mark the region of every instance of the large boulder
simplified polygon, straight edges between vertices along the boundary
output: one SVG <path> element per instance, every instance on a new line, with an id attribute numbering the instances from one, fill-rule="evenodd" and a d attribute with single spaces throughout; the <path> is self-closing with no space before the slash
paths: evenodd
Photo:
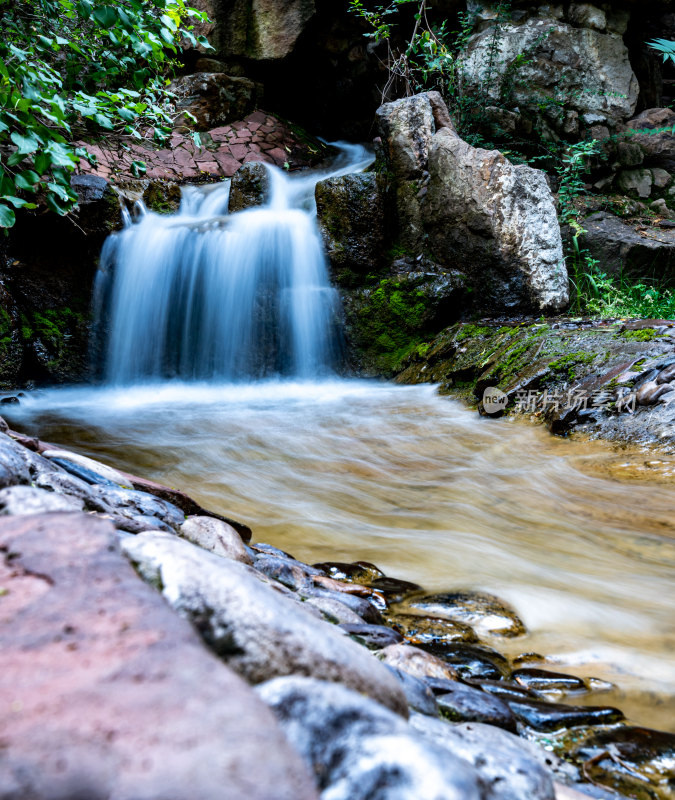
<path id="1" fill-rule="evenodd" d="M 378 176 L 374 173 L 361 173 L 325 179 L 317 184 L 315 192 L 318 219 L 328 257 L 338 283 L 349 284 L 381 265 L 385 255 L 385 232 L 384 201 Z"/>
<path id="2" fill-rule="evenodd" d="M 675 110 L 668 108 L 653 108 L 646 110 L 627 122 L 625 134 L 628 142 L 638 145 L 644 155 L 644 163 L 650 166 L 656 166 L 671 172 L 675 172 Z"/>
<path id="3" fill-rule="evenodd" d="M 612 276 L 620 276 L 632 281 L 638 281 L 644 279 L 655 280 L 659 283 L 673 283 L 675 279 L 675 230 L 671 228 L 653 228 L 637 230 L 614 215 L 607 212 L 598 212 L 585 219 L 582 223 L 584 231 L 580 240 L 582 247 L 587 250 L 591 257 L 598 261 L 603 271 Z"/>
<path id="4" fill-rule="evenodd" d="M 228 206 L 229 214 L 249 208 L 264 205 L 270 198 L 270 178 L 269 171 L 262 162 L 251 161 L 244 164 L 237 170 L 232 179 Z"/>
<path id="5" fill-rule="evenodd" d="M 211 647 L 236 671 L 254 684 L 279 676 L 297 674 L 340 682 L 378 701 L 397 712 L 407 715 L 407 702 L 397 680 L 363 648 L 332 625 L 317 618 L 292 597 L 285 596 L 270 582 L 264 584 L 261 574 L 241 563 L 214 555 L 172 535 L 144 533 L 123 542 L 124 551 L 146 579 L 160 587 L 165 598 L 181 615 L 193 621 Z"/>
<path id="6" fill-rule="evenodd" d="M 471 282 L 477 308 L 495 311 L 515 310 L 558 311 L 565 307 L 569 299 L 568 278 L 563 258 L 561 233 L 552 196 L 544 173 L 523 165 L 514 166 L 501 153 L 473 147 L 459 137 L 452 126 L 446 109 L 437 93 L 426 93 L 387 104 L 377 111 L 388 169 L 392 178 L 399 229 L 406 247 L 427 250 L 439 265 L 461 268 Z"/>
<path id="7" fill-rule="evenodd" d="M 205 800 L 227 797 L 255 800 L 317 800 L 312 778 L 279 729 L 272 714 L 244 682 L 205 649 L 193 627 L 170 609 L 158 592 L 141 582 L 119 550 L 113 525 L 82 514 L 58 513 L 0 519 L 0 579 L 4 595 L 0 599 L 2 670 L 0 689 L 0 797 L 60 800 L 76 798 L 134 800 L 198 797 Z"/>
<path id="8" fill-rule="evenodd" d="M 194 125 L 198 130 L 206 131 L 236 120 L 240 120 L 253 110 L 256 102 L 256 84 L 247 78 L 239 77 L 232 77 L 222 73 L 196 73 L 175 79 L 170 87 L 176 98 L 176 108 L 178 112 L 187 112 L 193 116 L 195 120 L 189 119 L 184 113 L 180 116 L 190 125 Z"/>
<path id="9" fill-rule="evenodd" d="M 577 4 L 572 13 L 576 27 L 552 16 L 505 22 L 490 26 L 470 39 L 461 67 L 465 92 L 484 98 L 486 103 L 499 103 L 508 95 L 509 104 L 537 120 L 541 129 L 553 138 L 574 136 L 584 129 L 600 123 L 613 128 L 632 117 L 637 104 L 639 85 L 630 63 L 628 50 L 619 33 L 605 32 L 607 21 L 604 12 L 584 4 Z"/>

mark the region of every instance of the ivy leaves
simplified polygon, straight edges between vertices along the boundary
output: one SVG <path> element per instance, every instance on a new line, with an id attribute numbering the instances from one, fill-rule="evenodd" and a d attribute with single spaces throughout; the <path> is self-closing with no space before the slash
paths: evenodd
<path id="1" fill-rule="evenodd" d="M 9 228 L 15 223 L 15 208 L 36 208 L 41 201 L 58 214 L 65 215 L 76 205 L 77 197 L 70 186 L 70 176 L 83 158 L 95 165 L 95 158 L 75 142 L 99 134 L 113 134 L 121 139 L 165 139 L 171 130 L 173 118 L 172 94 L 166 89 L 178 47 L 184 41 L 209 46 L 204 38 L 194 36 L 190 20 L 206 20 L 206 15 L 185 5 L 185 0 L 122 0 L 114 5 L 103 0 L 26 0 L 0 9 L 0 227 Z M 143 174 L 144 164 L 134 162 L 134 173 Z"/>

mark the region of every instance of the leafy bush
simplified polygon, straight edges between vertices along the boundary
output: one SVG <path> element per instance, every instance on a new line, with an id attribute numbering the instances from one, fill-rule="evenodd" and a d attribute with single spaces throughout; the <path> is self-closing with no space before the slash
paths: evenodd
<path id="1" fill-rule="evenodd" d="M 648 46 L 656 50 L 662 54 L 664 63 L 669 60 L 675 62 L 675 41 L 672 41 L 659 38 L 652 41 L 647 42 Z"/>
<path id="2" fill-rule="evenodd" d="M 172 97 L 166 88 L 180 42 L 209 45 L 203 37 L 194 37 L 189 19 L 206 20 L 206 15 L 185 5 L 185 0 L 120 0 L 113 5 L 101 0 L 23 0 L 3 6 L 0 18 L 0 227 L 9 228 L 15 223 L 15 207 L 35 208 L 40 199 L 61 216 L 71 211 L 78 199 L 70 186 L 70 175 L 83 157 L 94 163 L 94 158 L 75 142 L 101 132 L 115 132 L 124 140 L 165 139 L 172 125 Z M 142 162 L 134 162 L 135 171 L 144 171 Z"/>

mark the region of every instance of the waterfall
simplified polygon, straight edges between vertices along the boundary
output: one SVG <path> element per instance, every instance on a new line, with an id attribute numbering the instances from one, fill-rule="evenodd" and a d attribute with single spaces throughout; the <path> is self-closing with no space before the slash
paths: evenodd
<path id="1" fill-rule="evenodd" d="M 104 245 L 95 292 L 95 317 L 105 331 L 103 345 L 103 376 L 108 383 L 129 384 L 167 378 L 237 381 L 271 377 L 316 378 L 332 374 L 340 362 L 339 298 L 330 284 L 314 207 L 314 188 L 318 180 L 364 169 L 373 159 L 362 146 L 339 144 L 340 154 L 330 171 L 314 171 L 289 175 L 270 165 L 270 197 L 265 205 L 228 215 L 229 181 L 203 187 L 185 186 L 177 214 L 159 215 L 140 207 L 121 232 L 111 235 Z"/>

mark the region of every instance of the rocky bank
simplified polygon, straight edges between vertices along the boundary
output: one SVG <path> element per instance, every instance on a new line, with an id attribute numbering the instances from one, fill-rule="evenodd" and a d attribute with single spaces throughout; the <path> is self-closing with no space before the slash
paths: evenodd
<path id="1" fill-rule="evenodd" d="M 526 631 L 515 610 L 496 597 L 454 588 L 428 595 L 421 586 L 387 576 L 369 562 L 305 564 L 269 545 L 254 542 L 247 526 L 198 507 L 186 495 L 10 430 L 3 424 L 0 440 L 0 608 L 3 663 L 0 712 L 0 798 L 149 798 L 184 797 L 323 798 L 327 800 L 580 800 L 584 798 L 664 800 L 675 796 L 674 736 L 630 725 L 618 709 L 601 705 L 603 684 L 548 670 L 544 656 L 530 653 L 509 659 L 500 652 L 500 642 L 517 640 Z M 590 693 L 597 705 L 575 705 L 575 698 Z"/>

